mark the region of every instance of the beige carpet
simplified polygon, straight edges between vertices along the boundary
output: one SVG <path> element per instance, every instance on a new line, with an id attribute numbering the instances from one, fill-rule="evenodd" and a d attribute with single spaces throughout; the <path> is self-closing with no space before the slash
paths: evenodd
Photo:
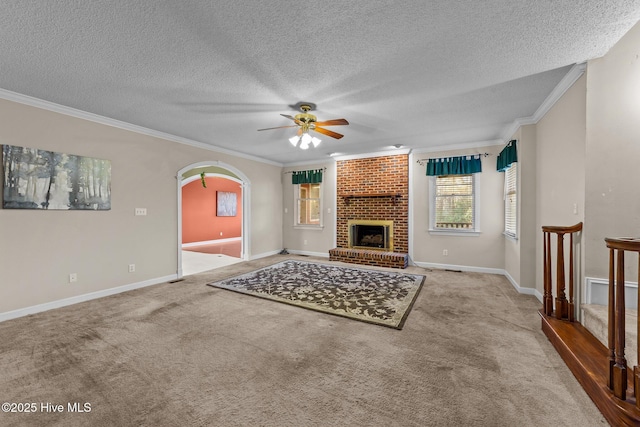
<path id="1" fill-rule="evenodd" d="M 426 280 L 402 331 L 342 318 L 206 286 L 208 282 L 243 273 L 283 260 L 284 256 L 275 256 L 190 276 L 183 282 L 159 285 L 27 317 L 0 323 L 0 393 L 2 402 L 37 402 L 39 411 L 31 414 L 0 413 L 0 425 L 7 426 L 388 426 L 602 426 L 606 423 L 540 330 L 540 321 L 536 312 L 540 304 L 534 297 L 519 295 L 502 276 L 409 268 L 407 272 L 426 275 Z M 67 413 L 67 402 L 91 403 L 91 413 Z M 40 402 L 65 405 L 64 413 L 41 413 Z"/>

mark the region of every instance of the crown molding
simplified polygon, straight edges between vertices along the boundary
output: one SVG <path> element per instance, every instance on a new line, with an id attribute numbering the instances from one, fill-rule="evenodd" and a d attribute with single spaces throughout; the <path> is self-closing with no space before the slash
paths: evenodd
<path id="1" fill-rule="evenodd" d="M 505 143 L 501 138 L 496 140 L 478 141 L 476 142 L 455 144 L 449 145 L 443 145 L 425 148 L 417 149 L 413 150 L 413 153 L 417 154 L 450 151 L 457 150 L 472 149 L 485 147 L 498 145 L 502 145 Z"/>
<path id="2" fill-rule="evenodd" d="M 285 163 L 284 162 L 283 167 L 293 167 L 315 165 L 325 165 L 330 164 L 332 163 L 332 159 L 320 159 L 318 160 L 314 160 L 295 162 Z"/>
<path id="3" fill-rule="evenodd" d="M 0 99 L 11 101 L 89 121 L 189 146 L 280 167 L 323 163 L 322 160 L 286 163 L 277 162 L 178 136 L 91 113 L 0 88 Z M 523 126 L 538 123 L 565 93 L 584 73 L 587 67 L 587 63 L 580 63 L 573 66 L 538 108 L 532 116 L 515 119 L 513 123 L 503 131 L 503 139 L 477 142 L 438 146 L 413 150 L 409 149 L 404 149 L 349 155 L 334 156 L 333 160 L 338 161 L 414 153 L 424 153 L 474 148 L 503 144 L 508 140 Z"/>
<path id="4" fill-rule="evenodd" d="M 336 161 L 340 161 L 360 159 L 366 158 L 381 157 L 397 155 L 406 155 L 411 153 L 413 151 L 410 149 L 395 149 L 393 150 L 367 153 L 348 155 L 335 156 L 332 158 Z"/>
<path id="5" fill-rule="evenodd" d="M 576 64 L 572 67 L 558 84 L 547 97 L 532 116 L 520 118 L 516 119 L 505 131 L 503 134 L 503 140 L 509 140 L 514 135 L 521 126 L 536 124 L 542 119 L 564 94 L 584 73 L 587 67 L 587 62 L 584 63 Z"/>
<path id="6" fill-rule="evenodd" d="M 4 89 L 0 88 L 0 99 L 3 99 L 38 108 L 85 120 L 121 129 L 152 137 L 158 138 L 185 145 L 255 161 L 281 167 L 283 164 L 258 157 L 226 149 L 209 144 L 151 129 L 77 109 Z"/>

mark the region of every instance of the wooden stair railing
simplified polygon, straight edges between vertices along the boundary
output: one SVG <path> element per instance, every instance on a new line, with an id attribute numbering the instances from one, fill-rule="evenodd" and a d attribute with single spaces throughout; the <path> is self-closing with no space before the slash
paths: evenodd
<path id="1" fill-rule="evenodd" d="M 574 269 L 574 234 L 581 231 L 583 226 L 582 222 L 572 226 L 542 226 L 544 251 L 543 254 L 543 281 L 544 285 L 543 306 L 543 313 L 548 316 L 554 315 L 554 305 L 552 285 L 552 260 L 551 235 L 554 234 L 557 236 L 556 272 L 555 317 L 561 320 L 567 320 L 571 322 L 575 321 L 575 310 L 574 293 L 575 277 L 576 273 Z M 567 301 L 566 290 L 566 277 L 564 253 L 564 234 L 570 234 L 569 263 L 569 298 Z"/>
<path id="2" fill-rule="evenodd" d="M 640 238 L 605 238 L 606 245 L 609 250 L 609 287 L 608 328 L 609 371 L 608 386 L 616 397 L 622 400 L 626 400 L 627 378 L 627 362 L 625 356 L 625 272 L 625 251 L 639 253 L 638 272 L 638 283 L 640 283 Z M 640 369 L 637 364 L 633 369 L 633 390 L 637 408 L 640 408 Z M 636 327 L 640 333 L 640 315 Z M 638 297 L 638 307 L 640 307 L 640 291 Z M 640 341 L 637 350 L 640 356 Z"/>
<path id="3" fill-rule="evenodd" d="M 610 252 L 609 265 L 608 346 L 603 344 L 575 318 L 574 287 L 577 283 L 574 278 L 574 234 L 582 230 L 582 222 L 570 227 L 542 227 L 544 248 L 543 259 L 544 268 L 543 275 L 544 288 L 543 305 L 539 312 L 541 318 L 543 331 L 576 378 L 607 420 L 613 426 L 640 426 L 640 366 L 633 366 L 633 373 L 629 375 L 624 349 L 625 345 L 625 306 L 624 283 L 625 252 L 635 252 L 639 254 L 638 279 L 640 284 L 640 238 L 605 238 L 606 244 Z M 566 293 L 564 234 L 571 234 L 571 247 L 569 251 L 569 283 L 568 300 Z M 552 249 L 551 234 L 556 234 L 558 238 L 556 260 L 556 281 L 555 300 L 552 285 Z M 636 326 L 640 333 L 640 320 Z M 638 298 L 638 306 L 640 309 L 640 292 Z M 637 349 L 640 356 L 640 342 Z"/>

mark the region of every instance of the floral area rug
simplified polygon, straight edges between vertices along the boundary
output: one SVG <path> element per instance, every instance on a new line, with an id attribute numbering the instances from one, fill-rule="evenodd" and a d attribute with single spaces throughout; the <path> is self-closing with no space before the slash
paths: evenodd
<path id="1" fill-rule="evenodd" d="M 347 267 L 305 261 L 287 260 L 258 270 L 209 284 L 214 287 L 221 288 L 314 310 L 398 329 L 402 329 L 404 323 L 425 279 L 422 275 L 408 274 Z"/>

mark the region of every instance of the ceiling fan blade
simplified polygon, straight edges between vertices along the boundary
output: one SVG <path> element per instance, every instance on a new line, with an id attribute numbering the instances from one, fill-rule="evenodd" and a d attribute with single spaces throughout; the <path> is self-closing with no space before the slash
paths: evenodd
<path id="1" fill-rule="evenodd" d="M 318 122 L 315 123 L 316 126 L 328 126 L 345 125 L 349 125 L 349 122 L 345 119 L 341 118 L 343 119 L 336 119 Z"/>
<path id="2" fill-rule="evenodd" d="M 343 137 L 343 135 L 323 128 L 321 127 L 316 126 L 313 130 L 336 139 L 339 139 Z"/>
<path id="3" fill-rule="evenodd" d="M 279 114 L 282 116 L 294 121 L 295 122 L 299 125 L 302 125 L 303 123 L 297 119 L 289 115 L 283 114 Z"/>
<path id="4" fill-rule="evenodd" d="M 258 131 L 269 130 L 285 128 L 288 128 L 297 127 L 297 125 L 287 125 L 289 126 L 284 126 L 274 127 L 270 128 L 258 129 Z"/>

